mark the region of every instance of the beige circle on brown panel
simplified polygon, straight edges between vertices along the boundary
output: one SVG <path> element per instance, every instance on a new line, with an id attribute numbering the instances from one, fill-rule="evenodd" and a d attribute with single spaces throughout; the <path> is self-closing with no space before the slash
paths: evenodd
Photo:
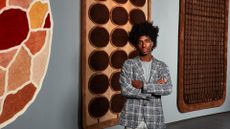
<path id="1" fill-rule="evenodd" d="M 111 99 L 110 104 L 111 104 L 110 109 L 113 113 L 120 113 L 123 107 L 125 102 L 126 102 L 126 98 L 120 94 L 114 94 Z"/>
<path id="2" fill-rule="evenodd" d="M 130 19 L 129 19 L 131 24 L 136 24 L 146 21 L 146 17 L 143 11 L 139 9 L 134 9 L 130 11 L 129 16 L 130 14 Z"/>
<path id="3" fill-rule="evenodd" d="M 89 66 L 94 70 L 98 71 L 105 70 L 107 67 L 109 63 L 109 58 L 108 54 L 104 51 L 99 50 L 97 51 L 92 52 L 89 58 Z"/>
<path id="4" fill-rule="evenodd" d="M 119 81 L 120 73 L 121 72 L 115 72 L 111 75 L 110 80 L 111 88 L 115 91 L 120 91 L 121 89 Z"/>
<path id="5" fill-rule="evenodd" d="M 106 92 L 108 88 L 109 84 L 109 80 L 107 76 L 104 74 L 95 74 L 91 76 L 89 82 L 89 90 L 94 94 L 102 94 Z"/>
<path id="6" fill-rule="evenodd" d="M 51 10 L 49 0 L 1 0 L 0 3 L 0 71 L 0 129 L 12 122 L 26 111 L 28 107 L 32 104 L 40 90 L 48 67 L 49 60 L 51 49 L 51 45 L 53 29 L 53 23 Z"/>
<path id="7" fill-rule="evenodd" d="M 122 7 L 116 7 L 112 9 L 111 14 L 111 20 L 114 24 L 119 25 L 125 25 L 128 21 L 128 14 L 126 10 Z"/>
<path id="8" fill-rule="evenodd" d="M 138 6 L 141 7 L 145 5 L 146 1 L 147 0 L 130 0 L 131 2 L 134 6 Z"/>
<path id="9" fill-rule="evenodd" d="M 111 36 L 112 44 L 116 46 L 117 47 L 123 47 L 127 44 L 128 40 L 128 33 L 126 32 L 127 31 L 121 28 L 116 28 L 111 32 Z"/>
<path id="10" fill-rule="evenodd" d="M 109 9 L 103 4 L 98 3 L 91 5 L 91 6 L 89 10 L 89 16 L 92 21 L 98 24 L 104 24 L 108 22 L 109 18 Z"/>
<path id="11" fill-rule="evenodd" d="M 88 107 L 88 111 L 91 117 L 98 118 L 102 117 L 103 116 L 108 112 L 109 108 L 109 101 L 106 97 L 102 96 L 98 97 L 96 97 L 90 100 Z"/>
<path id="12" fill-rule="evenodd" d="M 107 45 L 109 41 L 109 32 L 103 27 L 95 26 L 97 27 L 92 28 L 90 31 L 89 36 L 89 40 L 92 45 L 96 47 L 103 47 L 107 46 Z"/>
<path id="13" fill-rule="evenodd" d="M 110 62 L 112 67 L 119 69 L 122 67 L 123 63 L 128 57 L 125 51 L 121 50 L 117 50 L 111 53 Z"/>

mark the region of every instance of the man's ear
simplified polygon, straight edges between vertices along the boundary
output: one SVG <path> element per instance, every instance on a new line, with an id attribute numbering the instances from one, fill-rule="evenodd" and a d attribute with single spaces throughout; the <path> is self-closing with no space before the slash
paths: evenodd
<path id="1" fill-rule="evenodd" d="M 153 41 L 152 44 L 152 51 L 156 46 L 156 45 Z"/>

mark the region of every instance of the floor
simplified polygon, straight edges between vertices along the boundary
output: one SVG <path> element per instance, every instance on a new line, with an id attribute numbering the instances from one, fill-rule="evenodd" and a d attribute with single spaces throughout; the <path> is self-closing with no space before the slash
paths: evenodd
<path id="1" fill-rule="evenodd" d="M 167 124 L 167 129 L 230 129 L 230 112 L 225 112 L 227 113 L 222 113 L 213 115 L 200 117 L 192 119 L 180 121 L 179 122 L 175 122 Z"/>

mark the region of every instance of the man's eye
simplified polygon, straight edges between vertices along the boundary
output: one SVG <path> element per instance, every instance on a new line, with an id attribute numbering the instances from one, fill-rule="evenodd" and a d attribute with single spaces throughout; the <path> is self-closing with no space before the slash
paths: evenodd
<path id="1" fill-rule="evenodd" d="M 149 39 L 146 40 L 147 44 L 148 43 L 152 41 Z"/>
<path id="2" fill-rule="evenodd" d="M 138 42 L 139 46 L 140 45 L 144 43 L 141 41 Z"/>

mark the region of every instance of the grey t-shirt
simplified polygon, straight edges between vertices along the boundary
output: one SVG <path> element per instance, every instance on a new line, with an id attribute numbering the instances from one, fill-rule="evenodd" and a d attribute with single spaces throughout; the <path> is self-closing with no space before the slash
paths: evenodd
<path id="1" fill-rule="evenodd" d="M 141 61 L 142 67 L 143 68 L 145 81 L 148 82 L 149 81 L 150 73 L 151 68 L 152 60 L 148 62 L 144 61 Z"/>

